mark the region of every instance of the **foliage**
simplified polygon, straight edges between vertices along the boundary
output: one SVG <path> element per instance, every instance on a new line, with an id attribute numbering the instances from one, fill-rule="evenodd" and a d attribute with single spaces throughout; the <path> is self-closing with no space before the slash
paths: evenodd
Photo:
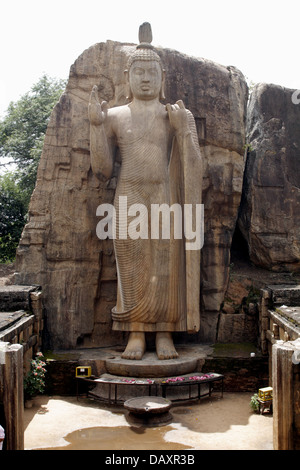
<path id="1" fill-rule="evenodd" d="M 24 199 L 24 195 L 17 183 L 13 174 L 8 173 L 0 177 L 0 262 L 5 263 L 11 261 L 15 258 L 16 249 L 18 245 L 22 230 L 26 220 L 26 200 Z"/>
<path id="2" fill-rule="evenodd" d="M 5 117 L 0 123 L 0 157 L 14 163 L 17 167 L 18 183 L 26 196 L 28 205 L 35 183 L 38 163 L 41 155 L 45 134 L 52 109 L 62 93 L 65 86 L 65 81 L 50 78 L 45 74 L 32 88 L 29 92 L 25 94 L 16 102 L 11 102 L 9 106 Z"/>
<path id="3" fill-rule="evenodd" d="M 247 153 L 247 154 L 253 151 L 255 149 L 250 145 L 252 144 L 247 143 L 243 146 L 243 150 L 248 152 Z"/>
<path id="4" fill-rule="evenodd" d="M 62 93 L 65 86 L 65 81 L 50 78 L 45 74 L 32 88 L 29 92 L 24 95 L 16 102 L 10 103 L 6 115 L 0 122 L 0 158 L 6 162 L 13 163 L 16 168 L 14 172 L 6 173 L 0 177 L 0 262 L 14 261 L 16 249 L 18 245 L 22 230 L 26 221 L 26 216 L 31 195 L 35 185 L 38 164 L 41 156 L 45 134 L 52 109 Z M 0 167 L 6 167 L 7 163 L 1 163 Z"/>
<path id="5" fill-rule="evenodd" d="M 250 406 L 253 411 L 256 412 L 259 410 L 259 406 L 258 395 L 256 392 L 251 398 L 250 402 Z"/>
<path id="6" fill-rule="evenodd" d="M 24 399 L 28 399 L 33 397 L 44 392 L 45 386 L 46 363 L 43 359 L 43 353 L 38 353 L 35 359 L 34 358 L 31 362 L 30 370 L 24 379 Z"/>

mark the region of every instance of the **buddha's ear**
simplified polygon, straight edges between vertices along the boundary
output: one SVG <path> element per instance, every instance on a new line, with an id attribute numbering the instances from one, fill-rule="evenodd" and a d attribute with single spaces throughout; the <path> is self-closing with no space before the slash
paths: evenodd
<path id="1" fill-rule="evenodd" d="M 126 99 L 130 100 L 131 101 L 133 97 L 129 81 L 129 70 L 125 69 L 124 72 L 126 83 Z"/>
<path id="2" fill-rule="evenodd" d="M 160 99 L 163 100 L 165 99 L 165 83 L 166 71 L 164 70 L 162 70 L 162 83 L 160 93 Z"/>

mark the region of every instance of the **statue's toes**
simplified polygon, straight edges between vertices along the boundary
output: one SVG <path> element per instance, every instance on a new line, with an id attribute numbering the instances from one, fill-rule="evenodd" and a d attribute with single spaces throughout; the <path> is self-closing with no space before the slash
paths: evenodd
<path id="1" fill-rule="evenodd" d="M 176 350 L 170 349 L 165 349 L 157 351 L 157 355 L 160 360 L 173 359 L 178 357 L 178 352 L 177 354 Z"/>
<path id="2" fill-rule="evenodd" d="M 142 359 L 143 355 L 143 351 L 137 350 L 125 350 L 121 356 L 124 359 L 134 360 L 138 360 Z"/>

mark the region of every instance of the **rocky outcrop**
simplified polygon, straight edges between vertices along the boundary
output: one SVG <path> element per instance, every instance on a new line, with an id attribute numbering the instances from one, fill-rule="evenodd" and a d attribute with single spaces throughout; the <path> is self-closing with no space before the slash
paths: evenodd
<path id="1" fill-rule="evenodd" d="M 253 282 L 250 278 L 240 278 L 232 273 L 228 286 L 220 313 L 219 318 L 217 341 L 221 343 L 233 343 L 246 342 L 256 344 L 258 333 L 258 310 L 257 306 L 259 299 L 259 291 L 254 287 Z"/>
<path id="2" fill-rule="evenodd" d="M 42 285 L 45 310 L 45 327 L 49 348 L 63 348 L 108 346 L 123 342 L 123 333 L 111 332 L 111 309 L 116 303 L 116 269 L 112 244 L 110 240 L 100 241 L 96 235 L 97 216 L 96 207 L 103 202 L 112 203 L 120 161 L 116 162 L 114 176 L 108 184 L 100 183 L 93 174 L 90 167 L 89 140 L 88 101 L 93 85 L 98 86 L 100 100 L 107 100 L 111 107 L 125 103 L 127 94 L 126 85 L 123 72 L 130 54 L 136 46 L 108 41 L 93 46 L 85 51 L 72 66 L 66 90 L 52 113 L 45 139 L 44 147 L 38 171 L 37 184 L 30 203 L 29 221 L 23 232 L 17 255 L 15 281 L 19 284 Z M 161 49 L 160 54 L 166 69 L 166 103 L 182 99 L 195 117 L 204 162 L 203 201 L 205 209 L 205 242 L 202 250 L 201 273 L 202 284 L 201 295 L 201 328 L 198 341 L 215 341 L 217 334 L 218 314 L 228 282 L 231 240 L 235 227 L 241 196 L 244 166 L 243 149 L 245 142 L 245 120 L 247 97 L 247 86 L 243 75 L 233 67 L 225 67 L 203 59 L 192 58 L 171 50 Z"/>
<path id="3" fill-rule="evenodd" d="M 245 178 L 239 222 L 239 226 L 248 244 L 250 259 L 255 265 L 274 270 L 296 271 L 300 269 L 300 173 L 299 169 L 300 139 L 299 125 L 300 121 L 300 104 L 294 104 L 292 98 L 294 90 L 287 89 L 277 85 L 257 84 L 252 92 L 248 109 L 247 126 L 249 149 L 245 171 Z"/>

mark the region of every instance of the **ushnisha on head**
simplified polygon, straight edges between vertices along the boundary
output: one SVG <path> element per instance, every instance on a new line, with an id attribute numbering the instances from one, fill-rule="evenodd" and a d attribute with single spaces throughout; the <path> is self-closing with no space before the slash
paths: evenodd
<path id="1" fill-rule="evenodd" d="M 139 38 L 140 44 L 136 47 L 136 51 L 130 56 L 128 63 L 128 71 L 132 65 L 134 61 L 138 60 L 147 61 L 155 61 L 159 63 L 162 69 L 163 69 L 160 57 L 156 52 L 153 45 L 151 44 L 152 40 L 152 34 L 151 25 L 148 23 L 143 23 L 139 29 Z"/>
<path id="2" fill-rule="evenodd" d="M 148 23 L 143 23 L 139 29 L 139 38 L 140 44 L 136 48 L 136 49 L 129 59 L 125 73 L 129 82 L 129 94 L 128 99 L 132 99 L 132 92 L 130 84 L 130 80 L 129 75 L 133 64 L 137 62 L 143 62 L 159 64 L 161 73 L 161 85 L 159 97 L 161 99 L 165 99 L 164 89 L 164 85 L 165 71 L 163 68 L 161 60 L 159 56 L 155 50 L 153 45 L 151 44 L 152 40 L 152 34 L 151 25 Z"/>

